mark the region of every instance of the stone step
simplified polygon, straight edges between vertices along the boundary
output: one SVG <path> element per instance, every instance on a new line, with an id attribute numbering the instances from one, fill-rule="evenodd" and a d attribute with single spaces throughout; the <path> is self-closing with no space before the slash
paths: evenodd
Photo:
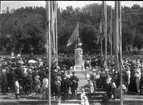
<path id="1" fill-rule="evenodd" d="M 0 105 L 47 105 L 48 104 L 48 100 L 22 100 L 18 99 L 20 100 L 0 100 Z M 52 105 L 81 105 L 81 100 L 75 100 L 61 101 L 63 100 L 60 101 L 56 100 L 58 101 L 51 101 Z M 89 100 L 89 103 L 96 103 L 96 105 L 102 105 L 100 103 L 104 102 L 101 100 L 96 100 L 92 101 L 94 100 Z"/>
<path id="2" fill-rule="evenodd" d="M 126 98 L 135 99 L 143 99 L 143 95 L 125 95 Z"/>
<path id="3" fill-rule="evenodd" d="M 103 100 L 104 99 L 104 95 L 107 93 L 104 91 L 100 91 L 102 92 L 98 91 L 100 92 L 90 93 L 86 92 L 86 96 L 87 96 L 89 100 L 99 100 L 97 99 Z M 78 93 L 77 95 L 77 99 L 80 99 L 80 94 L 82 93 Z"/>

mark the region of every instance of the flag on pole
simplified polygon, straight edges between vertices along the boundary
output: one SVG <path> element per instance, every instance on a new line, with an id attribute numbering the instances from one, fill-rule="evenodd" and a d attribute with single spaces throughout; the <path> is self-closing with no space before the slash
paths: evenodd
<path id="1" fill-rule="evenodd" d="M 103 28 L 103 36 L 102 39 L 104 36 L 105 40 L 105 57 L 104 55 L 105 61 L 105 68 L 107 68 L 107 8 L 106 1 L 102 1 L 103 9 L 103 14 L 102 12 L 103 16 L 102 14 L 103 18 L 102 16 Z"/>
<path id="2" fill-rule="evenodd" d="M 51 10 L 51 1 L 46 1 L 46 24 L 47 22 L 46 26 L 47 30 L 46 28 L 46 36 L 48 36 L 47 43 L 47 48 L 46 52 L 48 50 L 47 54 L 48 62 L 48 75 L 49 73 L 48 78 L 49 80 L 48 81 L 49 85 L 48 92 L 49 90 L 48 95 L 48 105 L 51 105 L 51 91 L 50 93 L 51 89 L 51 12 L 50 14 Z"/>
<path id="3" fill-rule="evenodd" d="M 102 33 L 102 21 L 100 21 L 99 26 L 99 35 L 97 37 L 97 43 L 98 45 L 101 39 Z"/>
<path id="4" fill-rule="evenodd" d="M 102 33 L 102 20 L 101 20 L 99 26 L 99 30 L 101 36 Z"/>
<path id="5" fill-rule="evenodd" d="M 77 24 L 71 36 L 68 41 L 67 46 L 67 47 L 74 43 L 74 42 L 79 36 L 79 22 L 77 22 Z"/>
<path id="6" fill-rule="evenodd" d="M 102 20 L 103 24 L 102 22 L 103 32 L 103 36 L 105 37 L 107 32 L 107 28 L 106 30 L 107 26 L 107 8 L 106 3 L 107 2 L 103 1 L 103 7 L 102 16 Z"/>
<path id="7" fill-rule="evenodd" d="M 54 4 L 57 4 L 53 1 L 51 1 L 51 45 L 52 51 L 51 49 L 52 53 L 52 60 L 53 60 L 57 59 L 56 46 L 56 34 L 55 36 L 56 30 L 55 32 L 56 26 L 55 28 L 56 22 L 55 24 L 56 20 L 55 22 L 56 14 L 56 5 Z"/>
<path id="8" fill-rule="evenodd" d="M 54 21 L 55 25 L 55 43 L 56 51 L 57 51 L 57 45 L 58 41 L 57 38 L 58 40 L 57 29 L 57 14 L 58 4 L 55 0 L 54 2 L 54 19 L 55 23 Z M 57 52 L 56 52 L 56 53 L 57 53 Z"/>
<path id="9" fill-rule="evenodd" d="M 121 67 L 123 63 L 122 60 L 122 23 L 121 10 L 121 5 L 119 0 L 118 5 L 118 9 L 119 13 L 118 11 L 119 17 L 119 34 L 120 42 L 119 40 L 120 47 L 119 45 L 120 57 L 119 55 L 120 59 Z"/>

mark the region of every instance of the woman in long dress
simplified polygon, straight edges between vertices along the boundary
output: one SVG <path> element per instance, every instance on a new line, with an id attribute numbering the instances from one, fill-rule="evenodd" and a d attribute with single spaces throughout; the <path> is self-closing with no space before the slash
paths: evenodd
<path id="1" fill-rule="evenodd" d="M 89 102 L 87 96 L 85 95 L 85 91 L 86 90 L 82 89 L 81 98 L 81 105 L 89 105 Z"/>
<path id="2" fill-rule="evenodd" d="M 42 86 L 40 92 L 41 90 L 42 95 L 42 99 L 48 99 L 48 90 L 49 86 L 48 82 L 49 80 L 48 79 L 48 75 L 46 74 L 44 74 L 44 78 L 42 82 Z"/>
<path id="3" fill-rule="evenodd" d="M 40 78 L 38 74 L 36 77 L 35 75 L 35 90 L 36 94 L 38 97 L 39 98 L 40 93 L 41 83 L 39 79 Z"/>

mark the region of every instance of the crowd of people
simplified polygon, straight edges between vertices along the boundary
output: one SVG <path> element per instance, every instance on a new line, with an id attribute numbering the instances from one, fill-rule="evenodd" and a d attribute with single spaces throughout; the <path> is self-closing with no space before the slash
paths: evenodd
<path id="1" fill-rule="evenodd" d="M 109 98 L 115 98 L 119 97 L 120 87 L 120 70 L 117 70 L 116 66 L 115 61 L 110 61 L 109 59 L 108 64 L 108 66 L 106 67 L 99 66 L 97 63 L 93 69 L 91 66 L 87 66 L 86 68 L 87 74 L 87 79 L 89 82 L 89 88 L 90 86 L 89 92 L 91 92 L 91 93 L 101 88 L 105 90 L 106 91 Z M 132 60 L 128 58 L 124 58 L 123 60 L 122 69 L 122 83 L 123 92 L 124 94 L 128 93 L 133 94 L 143 94 L 143 58 L 139 58 L 135 60 Z M 92 71 L 93 72 L 88 72 L 88 71 Z"/>
<path id="2" fill-rule="evenodd" d="M 48 65 L 46 58 L 32 58 L 18 57 L 10 58 L 2 56 L 1 55 L 0 61 L 1 66 L 0 64 L 1 72 L 0 81 L 1 91 L 2 95 L 6 95 L 8 93 L 15 93 L 15 98 L 18 99 L 20 95 L 28 95 L 32 93 L 36 93 L 37 98 L 46 99 L 48 98 L 48 90 L 49 86 L 48 73 Z M 85 60 L 84 65 L 85 70 L 86 68 L 86 72 L 87 80 L 89 84 L 89 92 L 92 93 L 102 88 L 106 91 L 109 98 L 116 98 L 116 89 L 120 89 L 120 74 L 119 70 L 116 69 L 116 67 L 115 63 L 113 59 L 108 60 L 108 66 L 106 69 L 104 66 L 104 58 L 103 60 L 101 56 L 95 58 L 97 59 Z M 62 97 L 63 100 L 67 99 L 74 98 L 77 96 L 77 91 L 79 79 L 73 71 L 67 70 L 66 65 L 67 64 L 58 64 L 60 63 L 56 61 L 52 63 L 51 74 L 51 94 L 53 99 L 58 99 Z M 123 59 L 123 64 L 122 69 L 123 73 L 122 78 L 123 76 L 123 88 L 125 93 L 128 92 L 135 92 L 139 94 L 143 94 L 143 73 L 142 75 L 143 67 L 143 58 L 141 58 L 136 60 L 126 59 L 127 58 Z"/>
<path id="3" fill-rule="evenodd" d="M 1 63 L 1 72 L 0 81 L 1 91 L 2 95 L 6 95 L 8 93 L 15 93 L 15 98 L 18 99 L 20 95 L 29 95 L 34 92 L 36 93 L 37 98 L 46 99 L 48 99 L 48 90 L 49 86 L 48 73 L 48 64 L 46 59 L 44 58 L 37 58 L 14 57 L 10 58 L 2 56 L 0 61 Z M 65 65 L 59 67 L 57 62 L 56 61 L 52 63 L 51 72 L 51 94 L 53 99 L 58 99 L 62 97 L 63 100 L 71 98 L 75 98 L 76 94 L 76 90 L 78 86 L 78 82 L 79 80 L 74 74 L 74 72 L 68 72 L 66 75 L 65 72 L 67 71 Z M 70 90 L 71 94 L 70 96 L 69 92 Z"/>

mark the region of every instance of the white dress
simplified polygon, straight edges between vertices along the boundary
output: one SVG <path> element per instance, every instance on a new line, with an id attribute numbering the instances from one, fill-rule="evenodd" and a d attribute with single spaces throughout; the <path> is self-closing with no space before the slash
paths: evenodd
<path id="1" fill-rule="evenodd" d="M 16 94 L 19 94 L 19 87 L 20 89 L 19 82 L 17 81 L 15 81 L 15 88 L 16 92 L 15 90 Z"/>
<path id="2" fill-rule="evenodd" d="M 42 99 L 48 99 L 48 87 L 49 83 L 48 85 L 48 79 L 46 78 L 43 79 L 43 84 L 41 89 L 42 95 Z"/>
<path id="3" fill-rule="evenodd" d="M 86 96 L 84 91 L 81 95 L 81 105 L 89 105 L 89 102 L 87 97 Z"/>

